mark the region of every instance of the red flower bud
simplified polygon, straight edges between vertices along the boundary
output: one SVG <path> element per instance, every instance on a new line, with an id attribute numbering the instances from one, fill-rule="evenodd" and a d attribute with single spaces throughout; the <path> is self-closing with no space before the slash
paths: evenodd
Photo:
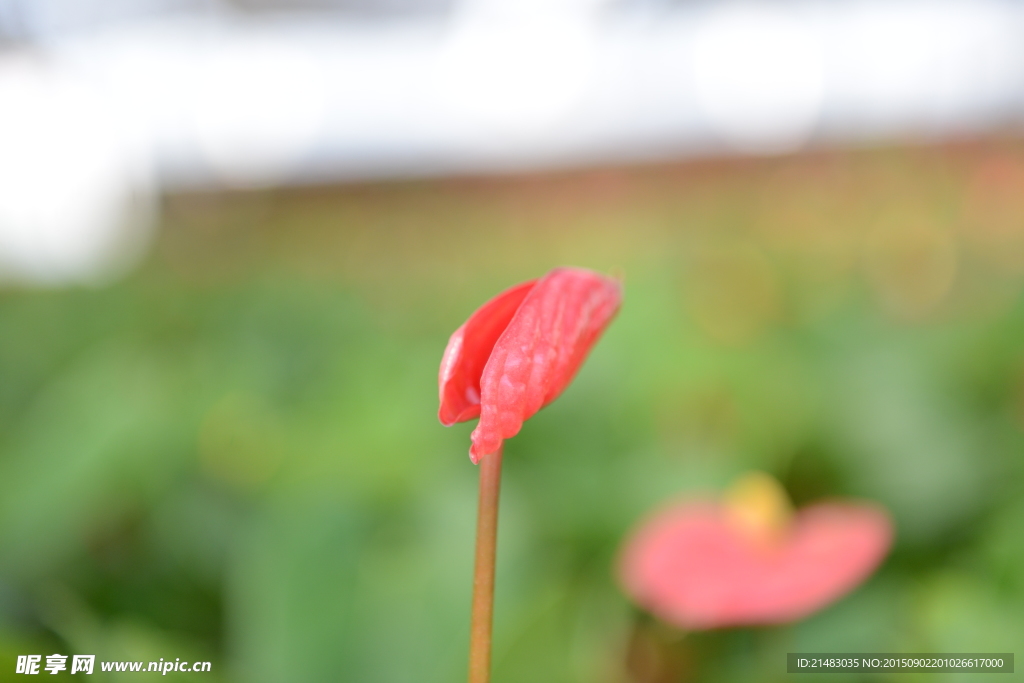
<path id="1" fill-rule="evenodd" d="M 801 619 L 841 597 L 866 579 L 886 555 L 892 541 L 892 526 L 888 514 L 878 505 L 835 501 L 808 506 L 786 521 L 784 534 L 774 522 L 752 524 L 728 502 L 691 500 L 676 504 L 655 514 L 628 540 L 619 559 L 619 579 L 627 594 L 639 605 L 666 622 L 684 629 L 694 630 L 733 626 L 784 623 Z"/>
<path id="2" fill-rule="evenodd" d="M 584 269 L 556 268 L 539 280 L 522 283 L 496 296 L 481 307 L 452 335 L 442 358 L 439 375 L 440 421 L 447 426 L 479 416 L 481 420 L 472 434 L 471 460 L 476 463 L 485 455 L 499 450 L 503 440 L 517 434 L 524 421 L 553 400 L 568 386 L 591 348 L 617 312 L 621 302 L 621 287 L 618 281 Z"/>

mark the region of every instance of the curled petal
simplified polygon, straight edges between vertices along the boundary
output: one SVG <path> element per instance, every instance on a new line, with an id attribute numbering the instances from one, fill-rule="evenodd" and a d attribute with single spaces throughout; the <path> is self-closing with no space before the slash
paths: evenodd
<path id="1" fill-rule="evenodd" d="M 439 418 L 442 424 L 448 426 L 480 416 L 480 383 L 481 375 L 496 342 L 507 327 L 516 311 L 537 281 L 532 280 L 515 286 L 499 294 L 487 302 L 471 315 L 469 319 L 452 334 L 442 358 L 439 375 L 439 395 L 440 399 Z"/>
<path id="2" fill-rule="evenodd" d="M 620 559 L 619 576 L 625 591 L 640 605 L 663 620 L 686 629 L 704 629 L 728 626 L 785 623 L 803 618 L 849 592 L 870 575 L 885 556 L 892 542 L 892 526 L 886 511 L 871 504 L 827 503 L 809 506 L 798 513 L 788 537 L 772 550 L 752 544 L 733 524 L 723 506 L 713 502 L 687 502 L 664 510 L 645 523 L 626 545 Z"/>
<path id="3" fill-rule="evenodd" d="M 553 400 L 568 386 L 592 347 L 615 315 L 621 303 L 621 286 L 617 281 L 584 269 L 558 268 L 541 278 L 528 292 L 490 352 L 480 380 L 480 421 L 472 435 L 471 459 L 476 462 L 487 453 L 495 452 L 505 439 L 517 434 L 524 421 Z"/>

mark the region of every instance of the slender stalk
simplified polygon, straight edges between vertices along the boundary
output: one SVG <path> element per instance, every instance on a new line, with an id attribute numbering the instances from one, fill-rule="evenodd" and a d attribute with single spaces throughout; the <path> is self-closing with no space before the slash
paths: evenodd
<path id="1" fill-rule="evenodd" d="M 488 683 L 490 675 L 492 622 L 495 568 L 497 524 L 502 456 L 500 448 L 497 452 L 484 456 L 480 462 L 480 480 L 471 624 L 469 666 L 469 683 Z"/>

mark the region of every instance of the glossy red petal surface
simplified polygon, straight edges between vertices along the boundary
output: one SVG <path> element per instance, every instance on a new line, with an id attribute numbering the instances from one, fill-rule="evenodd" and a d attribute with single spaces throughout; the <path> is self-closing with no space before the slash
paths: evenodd
<path id="1" fill-rule="evenodd" d="M 508 326 L 518 308 L 538 280 L 532 280 L 515 286 L 499 294 L 487 302 L 471 315 L 469 319 L 452 334 L 443 355 L 439 373 L 439 420 L 447 426 L 480 416 L 480 382 L 482 373 L 496 342 Z"/>
<path id="2" fill-rule="evenodd" d="M 811 506 L 799 512 L 787 541 L 771 550 L 755 546 L 734 527 L 721 505 L 709 502 L 689 502 L 669 508 L 651 518 L 629 539 L 620 559 L 619 573 L 622 586 L 635 602 L 663 620 L 685 629 L 705 629 L 729 626 L 782 623 L 801 619 L 848 593 L 871 574 L 885 556 L 892 542 L 892 522 L 884 510 L 871 504 L 827 503 Z"/>
<path id="3" fill-rule="evenodd" d="M 480 421 L 472 435 L 471 459 L 477 463 L 483 455 L 496 451 L 505 439 L 517 434 L 524 421 L 558 396 L 569 384 L 594 344 L 615 315 L 621 303 L 621 287 L 618 281 L 584 269 L 558 268 L 541 278 L 529 292 L 494 346 L 481 376 L 481 404 Z"/>

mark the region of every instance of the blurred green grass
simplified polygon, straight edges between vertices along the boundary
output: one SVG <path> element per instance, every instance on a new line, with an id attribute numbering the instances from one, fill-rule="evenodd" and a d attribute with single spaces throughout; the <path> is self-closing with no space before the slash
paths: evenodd
<path id="1" fill-rule="evenodd" d="M 626 305 L 570 389 L 507 444 L 500 537 L 495 682 L 781 681 L 787 651 L 1010 651 L 1024 640 L 1024 191 L 1024 147 L 999 141 L 939 148 L 845 151 L 771 160 L 742 160 L 532 176 L 167 197 L 159 238 L 147 262 L 124 280 L 100 289 L 0 290 L 0 681 L 12 679 L 16 654 L 97 654 L 100 660 L 190 657 L 214 662 L 206 681 L 452 681 L 465 674 L 476 469 L 467 460 L 469 424 L 445 430 L 436 421 L 436 371 L 447 337 L 484 299 L 561 263 L 625 272 Z M 650 508 L 687 491 L 719 488 L 751 467 L 778 475 L 798 504 L 830 495 L 879 499 L 895 514 L 898 544 L 882 570 L 857 592 L 799 625 L 678 636 L 631 608 L 614 586 L 613 567 L 619 540 Z M 898 679 L 961 680 L 953 674 Z"/>

